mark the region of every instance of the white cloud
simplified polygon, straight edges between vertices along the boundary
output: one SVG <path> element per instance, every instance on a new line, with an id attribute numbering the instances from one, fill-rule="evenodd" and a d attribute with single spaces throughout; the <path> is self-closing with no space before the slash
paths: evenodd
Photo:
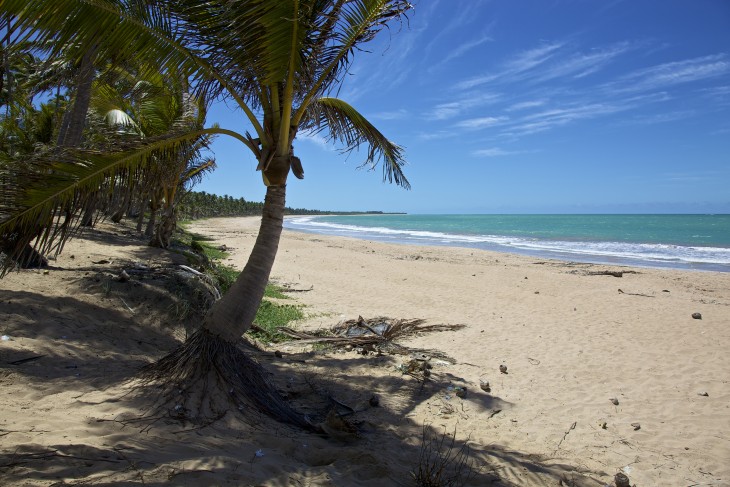
<path id="1" fill-rule="evenodd" d="M 479 118 L 474 118 L 461 121 L 456 124 L 456 127 L 476 130 L 485 128 L 493 126 L 503 122 L 508 119 L 505 117 L 481 117 Z"/>
<path id="2" fill-rule="evenodd" d="M 425 132 L 418 135 L 418 139 L 426 141 L 433 140 L 439 140 L 454 137 L 459 134 L 451 131 L 440 130 L 442 131 Z"/>
<path id="3" fill-rule="evenodd" d="M 444 120 L 453 118 L 469 110 L 492 103 L 497 102 L 502 96 L 497 93 L 465 93 L 455 101 L 438 104 L 425 115 L 428 120 Z"/>
<path id="4" fill-rule="evenodd" d="M 496 148 L 491 148 L 475 150 L 471 154 L 476 157 L 495 157 L 506 156 L 524 153 L 526 151 L 510 151 L 495 147 Z"/>
<path id="5" fill-rule="evenodd" d="M 610 91 L 619 93 L 659 89 L 678 84 L 702 80 L 730 73 L 730 62 L 725 54 L 713 55 L 662 64 L 638 70 L 623 77 L 617 81 L 604 86 Z"/>
<path id="6" fill-rule="evenodd" d="M 409 114 L 407 110 L 403 109 L 393 111 L 379 112 L 372 115 L 371 116 L 372 119 L 387 120 L 391 120 L 402 119 L 406 118 Z"/>
<path id="7" fill-rule="evenodd" d="M 463 55 L 470 50 L 481 45 L 485 43 L 494 40 L 489 35 L 483 35 L 477 39 L 470 41 L 464 43 L 451 50 L 448 55 L 433 67 L 435 69 Z"/>
<path id="8" fill-rule="evenodd" d="M 693 111 L 686 110 L 688 111 L 678 111 L 642 116 L 638 116 L 621 122 L 622 125 L 652 125 L 671 122 L 689 118 L 697 114 Z"/>
<path id="9" fill-rule="evenodd" d="M 429 118 L 433 120 L 443 120 L 454 117 L 460 114 L 464 108 L 464 104 L 461 102 L 451 102 L 440 104 L 435 106 L 427 116 Z"/>
<path id="10" fill-rule="evenodd" d="M 509 112 L 534 108 L 542 106 L 546 104 L 546 100 L 532 100 L 534 101 L 529 101 L 517 103 L 512 105 L 505 110 Z"/>
<path id="11" fill-rule="evenodd" d="M 598 71 L 615 58 L 620 55 L 629 50 L 630 46 L 628 42 L 622 42 L 603 49 L 595 49 L 588 53 L 583 53 L 575 54 L 564 60 L 560 60 L 546 68 L 543 73 L 538 74 L 536 78 L 539 81 L 545 81 L 561 77 L 571 76 L 575 78 L 582 78 Z"/>
<path id="12" fill-rule="evenodd" d="M 467 79 L 457 83 L 455 87 L 460 90 L 470 89 L 498 79 L 520 77 L 522 74 L 539 66 L 551 59 L 555 54 L 563 45 L 562 43 L 553 43 L 549 44 L 545 44 L 536 48 L 530 49 L 517 54 L 514 58 L 503 65 L 496 73 L 483 75 Z"/>
<path id="13" fill-rule="evenodd" d="M 332 144 L 328 142 L 326 138 L 317 133 L 307 132 L 299 132 L 296 137 L 297 140 L 306 142 L 311 143 L 320 147 L 321 148 L 329 151 L 334 150 Z"/>

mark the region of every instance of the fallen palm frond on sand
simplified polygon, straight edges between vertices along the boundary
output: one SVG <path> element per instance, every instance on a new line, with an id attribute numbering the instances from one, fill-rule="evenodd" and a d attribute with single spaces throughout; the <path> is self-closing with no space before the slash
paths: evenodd
<path id="1" fill-rule="evenodd" d="M 326 344 L 336 348 L 350 348 L 362 351 L 366 354 L 370 352 L 384 352 L 404 355 L 419 354 L 448 361 L 454 364 L 455 360 L 437 350 L 415 349 L 398 344 L 394 340 L 416 336 L 426 333 L 458 330 L 466 326 L 462 324 L 440 324 L 426 325 L 424 319 L 393 319 L 385 317 L 378 317 L 366 320 L 361 316 L 354 320 L 347 320 L 339 323 L 329 330 L 318 331 L 313 333 L 307 333 L 280 326 L 278 331 L 287 336 L 296 339 L 298 343 Z"/>

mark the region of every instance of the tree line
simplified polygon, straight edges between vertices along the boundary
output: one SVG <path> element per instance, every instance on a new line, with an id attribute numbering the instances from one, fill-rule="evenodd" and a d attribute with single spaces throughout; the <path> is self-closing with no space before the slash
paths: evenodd
<path id="1" fill-rule="evenodd" d="M 178 217 L 183 220 L 192 220 L 204 218 L 219 217 L 254 216 L 261 216 L 265 203 L 248 201 L 242 197 L 236 198 L 226 195 L 220 196 L 212 193 L 192 191 L 185 195 L 178 207 Z M 354 212 L 350 211 L 333 211 L 285 207 L 284 213 L 288 215 L 330 215 L 383 214 L 383 211 Z"/>

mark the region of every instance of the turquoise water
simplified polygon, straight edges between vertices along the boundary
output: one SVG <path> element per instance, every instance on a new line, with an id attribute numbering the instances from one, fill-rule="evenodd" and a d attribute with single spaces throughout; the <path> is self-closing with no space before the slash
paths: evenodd
<path id="1" fill-rule="evenodd" d="M 357 216 L 324 216 L 291 218 L 286 221 L 287 228 L 325 234 L 346 236 L 364 239 L 409 244 L 458 246 L 517 253 L 573 261 L 660 267 L 687 268 L 730 272 L 730 215 L 361 215 Z"/>

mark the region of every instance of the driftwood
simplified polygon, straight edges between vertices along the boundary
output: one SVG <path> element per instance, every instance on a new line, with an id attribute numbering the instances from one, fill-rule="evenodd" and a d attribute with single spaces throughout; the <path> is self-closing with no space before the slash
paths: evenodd
<path id="1" fill-rule="evenodd" d="M 628 295 L 645 297 L 652 298 L 654 298 L 654 296 L 640 293 L 634 293 L 626 292 L 621 289 L 618 289 L 618 293 L 620 294 L 624 294 Z"/>
<path id="2" fill-rule="evenodd" d="M 588 275 L 604 275 L 611 276 L 619 278 L 623 277 L 624 274 L 638 274 L 638 272 L 636 271 L 611 271 L 605 270 L 603 271 L 596 271 L 588 272 Z"/>
<path id="3" fill-rule="evenodd" d="M 361 317 L 356 320 L 348 320 L 340 323 L 324 334 L 320 332 L 316 334 L 310 334 L 284 327 L 280 327 L 278 331 L 296 340 L 300 343 L 313 343 L 328 344 L 336 348 L 349 347 L 383 351 L 404 355 L 413 354 L 424 354 L 431 357 L 439 358 L 454 363 L 455 361 L 441 352 L 433 350 L 412 349 L 395 343 L 396 339 L 414 336 L 424 333 L 458 330 L 466 326 L 459 324 L 445 324 L 425 325 L 423 319 L 392 319 L 384 317 L 373 318 L 367 321 Z"/>

